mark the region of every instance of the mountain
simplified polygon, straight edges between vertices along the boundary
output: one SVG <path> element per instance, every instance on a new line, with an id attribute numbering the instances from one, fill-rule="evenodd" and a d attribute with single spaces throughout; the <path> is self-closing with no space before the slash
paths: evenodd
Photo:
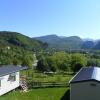
<path id="1" fill-rule="evenodd" d="M 83 49 L 93 49 L 93 48 L 95 45 L 96 44 L 92 41 L 86 40 L 88 41 L 84 41 L 81 47 Z"/>
<path id="2" fill-rule="evenodd" d="M 23 48 L 27 50 L 43 49 L 41 48 L 45 47 L 45 44 L 38 40 L 34 39 L 31 38 L 21 34 L 21 33 L 16 32 L 4 31 L 0 31 L 0 47 L 8 46 L 19 47 Z"/>
<path id="3" fill-rule="evenodd" d="M 56 35 L 45 35 L 47 36 L 36 37 L 35 39 L 39 40 L 43 42 L 47 42 L 49 44 L 54 44 L 54 43 L 59 41 L 61 38 Z M 33 37 L 33 39 L 34 39 L 34 38 Z"/>
<path id="4" fill-rule="evenodd" d="M 80 49 L 83 42 L 83 41 L 80 37 L 76 36 L 67 37 L 63 37 L 55 35 L 46 35 L 48 36 L 37 37 L 34 39 L 40 40 L 40 41 L 48 43 L 48 44 L 50 48 L 63 49 L 61 50 L 67 49 L 65 50 L 70 49 Z"/>
<path id="5" fill-rule="evenodd" d="M 98 40 L 93 48 L 93 49 L 98 50 L 100 50 L 100 40 Z"/>
<path id="6" fill-rule="evenodd" d="M 67 50 L 71 49 L 75 50 L 82 49 L 89 49 L 90 50 L 91 49 L 96 50 L 100 50 L 100 40 L 95 40 L 95 41 L 91 39 L 88 39 L 84 40 L 86 39 L 81 39 L 81 38 L 77 36 L 73 36 L 67 37 L 63 36 L 51 35 L 45 35 L 47 36 L 36 37 L 34 38 L 43 42 L 44 42 L 48 43 L 49 47 L 50 48 L 54 48 L 62 50 Z"/>
<path id="7" fill-rule="evenodd" d="M 100 50 L 100 40 L 94 40 L 96 41 L 88 40 L 84 41 L 84 40 L 77 36 L 63 37 L 65 36 L 58 36 L 54 34 L 52 35 L 48 35 L 39 37 L 31 38 L 20 33 L 16 32 L 4 31 L 0 31 L 0 48 L 2 47 L 9 46 L 22 48 L 28 50 L 36 51 L 47 48 L 48 45 L 49 48 L 53 48 L 61 50 L 67 50 L 71 49 L 75 50 L 82 49 L 87 49 Z"/>

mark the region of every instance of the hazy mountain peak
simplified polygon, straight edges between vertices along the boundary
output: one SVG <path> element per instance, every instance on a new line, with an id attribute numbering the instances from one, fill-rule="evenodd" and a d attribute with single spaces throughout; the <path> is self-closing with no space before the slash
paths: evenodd
<path id="1" fill-rule="evenodd" d="M 82 43 L 82 39 L 80 37 L 76 36 L 67 37 L 63 36 L 62 38 L 62 36 L 58 36 L 53 34 L 54 35 L 49 35 L 38 37 L 36 37 L 36 39 L 41 41 L 44 42 L 48 43 L 50 47 L 64 49 L 68 49 L 72 48 L 73 49 L 78 48 L 79 50 L 80 46 L 78 46 Z"/>
<path id="2" fill-rule="evenodd" d="M 100 44 L 99 42 L 95 43 L 93 40 L 87 39 L 86 40 L 79 38 L 81 37 L 75 36 L 68 36 L 70 37 L 62 36 L 58 36 L 54 34 L 50 35 L 49 35 L 38 37 L 36 39 L 41 41 L 44 42 L 48 43 L 49 45 L 49 47 L 53 48 L 51 47 L 58 49 L 90 49 L 94 48 L 98 49 L 98 47 Z"/>
<path id="3" fill-rule="evenodd" d="M 49 34 L 51 35 L 47 35 L 36 37 L 34 38 L 37 38 L 48 37 L 60 37 L 55 34 Z"/>

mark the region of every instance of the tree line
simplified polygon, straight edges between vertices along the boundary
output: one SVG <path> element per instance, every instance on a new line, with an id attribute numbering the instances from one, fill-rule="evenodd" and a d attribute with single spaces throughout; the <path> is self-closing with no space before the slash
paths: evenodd
<path id="1" fill-rule="evenodd" d="M 88 66 L 96 66 L 100 67 L 100 56 L 99 54 L 84 52 L 86 53 L 80 53 L 78 52 L 72 53 L 60 51 L 61 52 L 55 52 L 52 54 L 48 53 L 50 54 L 45 53 L 41 52 L 43 53 L 38 54 L 37 59 L 38 57 L 38 64 L 37 69 L 41 71 L 51 71 L 55 72 L 60 71 L 70 71 L 77 72 L 80 68 Z"/>
<path id="2" fill-rule="evenodd" d="M 64 71 L 69 72 L 67 71 L 75 72 L 79 70 L 81 68 L 87 66 L 96 66 L 100 67 L 100 51 L 86 52 L 88 51 L 84 52 L 78 52 L 80 51 L 74 52 L 64 51 L 54 51 L 48 50 L 50 51 L 46 51 L 36 52 L 36 57 L 38 61 L 38 63 L 36 69 L 36 70 L 43 71 L 48 71 L 59 72 Z M 11 47 L 7 46 L 3 48 L 0 48 L 0 65 L 8 65 L 13 64 L 11 65 L 16 65 L 29 66 L 27 67 L 32 68 L 34 61 L 35 60 L 34 55 L 35 53 L 33 51 L 29 51 L 22 48 L 16 47 Z"/>
<path id="3" fill-rule="evenodd" d="M 16 47 L 16 48 L 11 47 L 7 46 L 9 47 L 0 48 L 0 65 L 19 65 L 32 67 L 33 61 L 34 61 L 33 52 L 25 50 L 26 49 Z"/>

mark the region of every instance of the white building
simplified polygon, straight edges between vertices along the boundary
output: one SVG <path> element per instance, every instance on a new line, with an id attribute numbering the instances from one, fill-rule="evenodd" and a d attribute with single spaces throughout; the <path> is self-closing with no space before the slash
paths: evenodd
<path id="1" fill-rule="evenodd" d="M 90 67 L 86 68 L 83 68 L 71 79 L 70 84 L 70 100 L 100 100 L 100 68 L 96 67 Z"/>
<path id="2" fill-rule="evenodd" d="M 1 66 L 0 69 L 0 95 L 2 95 L 18 87 L 19 87 L 20 83 L 19 77 L 20 75 L 19 76 L 19 71 L 22 70 L 26 69 L 26 67 L 12 66 Z"/>

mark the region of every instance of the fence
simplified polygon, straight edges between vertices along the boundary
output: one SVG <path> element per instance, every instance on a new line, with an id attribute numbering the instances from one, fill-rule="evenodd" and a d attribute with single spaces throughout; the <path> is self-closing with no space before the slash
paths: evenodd
<path id="1" fill-rule="evenodd" d="M 69 83 L 65 83 L 61 82 L 63 83 L 53 82 L 34 82 L 32 81 L 28 83 L 29 88 L 38 88 L 51 87 L 68 87 L 69 85 Z"/>

